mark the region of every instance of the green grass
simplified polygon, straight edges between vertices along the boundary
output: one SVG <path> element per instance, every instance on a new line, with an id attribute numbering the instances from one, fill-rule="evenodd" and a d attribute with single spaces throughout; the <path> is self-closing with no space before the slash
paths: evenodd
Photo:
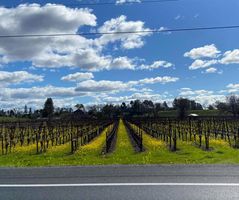
<path id="1" fill-rule="evenodd" d="M 14 117 L 6 116 L 0 116 L 0 122 L 19 122 L 29 120 L 28 118 L 18 117 L 16 117 L 12 116 Z"/>
<path id="2" fill-rule="evenodd" d="M 220 113 L 220 111 L 216 110 L 191 110 L 193 111 L 189 111 L 188 114 L 193 113 L 198 114 L 200 116 L 209 117 L 211 116 L 230 115 L 229 113 Z M 160 117 L 176 117 L 177 115 L 177 111 L 175 110 L 172 110 L 168 111 L 160 111 L 159 114 Z"/>
<path id="3" fill-rule="evenodd" d="M 164 142 L 154 138 L 144 133 L 143 136 L 143 144 L 147 151 L 140 153 L 135 152 L 131 144 L 124 125 L 122 121 L 120 120 L 115 151 L 109 154 L 103 154 L 102 152 L 105 142 L 106 130 L 89 144 L 81 147 L 79 149 L 75 154 L 70 154 L 70 143 L 64 145 L 51 147 L 48 149 L 46 153 L 40 154 L 35 153 L 36 149 L 35 145 L 20 147 L 18 146 L 11 154 L 5 155 L 0 155 L 0 166 L 15 166 L 19 167 L 28 166 L 48 166 L 71 165 L 96 165 L 119 164 L 194 164 L 239 164 L 239 150 L 231 148 L 228 143 L 222 140 L 210 140 L 210 146 L 214 149 L 211 151 L 205 151 L 196 146 L 191 142 L 186 142 L 178 141 L 177 148 L 178 146 L 178 151 L 174 152 L 170 152 Z"/>

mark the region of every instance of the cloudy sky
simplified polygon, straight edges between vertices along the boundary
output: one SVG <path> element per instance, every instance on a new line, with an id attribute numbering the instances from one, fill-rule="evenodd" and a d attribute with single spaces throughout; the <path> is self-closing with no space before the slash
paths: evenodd
<path id="1" fill-rule="evenodd" d="M 176 97 L 181 96 L 196 100 L 205 106 L 218 100 L 224 100 L 226 95 L 239 93 L 239 81 L 238 77 L 239 67 L 239 29 L 193 31 L 171 32 L 164 32 L 168 29 L 239 25 L 239 4 L 238 0 L 219 0 L 183 0 L 155 3 L 140 3 L 140 0 L 112 0 L 110 5 L 81 5 L 93 2 L 88 0 L 29 1 L 4 0 L 0 1 L 0 36 L 7 36 L 12 35 L 67 34 L 105 32 L 127 32 L 144 31 L 140 34 L 122 34 L 90 35 L 86 36 L 74 35 L 55 37 L 36 37 L 14 38 L 0 37 L 0 108 L 22 108 L 26 104 L 35 108 L 41 107 L 47 97 L 53 97 L 56 106 L 73 106 L 77 103 L 82 103 L 87 105 L 94 104 L 128 102 L 135 99 L 148 99 L 158 102 L 166 101 L 170 102 Z M 164 31 L 157 33 L 150 33 L 151 30 Z M 130 1 L 135 1 L 134 5 L 126 3 Z"/>

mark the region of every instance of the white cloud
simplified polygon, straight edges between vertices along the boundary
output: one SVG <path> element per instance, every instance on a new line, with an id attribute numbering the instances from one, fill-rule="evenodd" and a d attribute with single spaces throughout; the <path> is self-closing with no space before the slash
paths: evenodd
<path id="1" fill-rule="evenodd" d="M 140 0 L 116 0 L 116 4 L 120 4 L 129 3 L 136 3 L 134 2 L 139 3 L 142 1 Z"/>
<path id="2" fill-rule="evenodd" d="M 137 82 L 139 84 L 152 84 L 159 83 L 164 84 L 172 82 L 175 82 L 179 80 L 180 79 L 176 77 L 164 76 L 162 77 L 148 78 L 142 79 Z"/>
<path id="3" fill-rule="evenodd" d="M 187 96 L 200 95 L 210 95 L 214 93 L 213 91 L 203 90 L 193 90 L 190 88 L 181 88 L 179 94 L 180 96 L 189 97 Z"/>
<path id="4" fill-rule="evenodd" d="M 174 66 L 172 63 L 165 61 L 157 60 L 159 61 L 156 61 L 150 65 L 147 65 L 143 64 L 138 68 L 140 69 L 144 69 L 151 70 L 156 69 L 161 67 L 166 68 L 168 68 Z"/>
<path id="5" fill-rule="evenodd" d="M 42 34 L 65 33 L 76 33 L 80 27 L 87 25 L 92 26 L 96 26 L 96 17 L 90 9 L 67 8 L 64 5 L 48 4 L 41 6 L 37 4 L 25 4 L 14 8 L 0 8 L 0 34 L 3 35 L 28 34 Z M 34 66 L 39 67 L 59 67 L 73 65 L 74 54 L 77 54 L 91 47 L 92 41 L 80 36 L 67 37 L 45 37 L 37 38 L 39 37 L 23 38 L 5 38 L 4 40 L 0 40 L 0 54 L 6 63 L 18 61 L 32 61 Z M 78 66 L 76 62 L 73 66 Z"/>
<path id="6" fill-rule="evenodd" d="M 98 92 L 119 91 L 128 89 L 128 84 L 121 81 L 112 81 L 104 80 L 98 81 L 92 80 L 88 80 L 86 81 L 85 81 L 78 83 L 76 90 L 76 91 L 89 92 Z"/>
<path id="7" fill-rule="evenodd" d="M 197 69 L 210 67 L 210 66 L 218 63 L 218 60 L 195 60 L 189 67 L 190 70 L 195 70 Z"/>
<path id="8" fill-rule="evenodd" d="M 192 59 L 209 58 L 214 58 L 218 57 L 218 55 L 220 52 L 214 44 L 210 44 L 212 45 L 206 45 L 202 47 L 196 48 L 194 48 L 188 52 L 187 51 L 184 55 L 184 57 L 190 57 Z"/>
<path id="9" fill-rule="evenodd" d="M 74 87 L 57 87 L 53 86 L 49 85 L 51 86 L 40 87 L 22 88 L 1 88 L 0 94 L 1 98 L 1 100 L 5 100 L 5 101 L 17 99 L 43 99 L 48 97 L 52 97 L 61 98 L 79 96 L 84 94 L 82 93 L 76 92 Z"/>
<path id="10" fill-rule="evenodd" d="M 227 86 L 229 94 L 230 93 L 232 93 L 239 92 L 239 84 L 231 84 L 233 83 L 227 85 Z"/>
<path id="11" fill-rule="evenodd" d="M 224 101 L 226 97 L 225 96 L 225 95 L 216 94 L 214 91 L 206 90 L 193 90 L 190 88 L 181 88 L 179 91 L 179 96 L 191 99 L 196 101 L 197 102 L 201 103 L 202 105 L 206 107 L 211 104 L 215 103 L 217 101 Z"/>
<path id="12" fill-rule="evenodd" d="M 7 87 L 1 88 L 0 93 L 0 104 L 2 108 L 7 108 L 5 109 L 14 108 L 20 108 L 24 106 L 24 105 L 28 105 L 28 107 L 38 108 L 42 108 L 43 105 L 46 99 L 46 98 L 51 97 L 53 98 L 55 106 L 68 106 L 66 105 L 73 107 L 77 102 L 77 98 L 85 96 L 89 94 L 83 92 L 79 92 L 75 91 L 75 87 L 57 87 L 49 85 L 49 86 L 40 87 L 22 88 L 9 88 Z"/>
<path id="13" fill-rule="evenodd" d="M 133 34 L 112 34 L 102 35 L 100 38 L 96 39 L 96 44 L 100 45 L 100 46 L 108 44 L 113 42 L 120 41 L 121 43 L 121 47 L 125 49 L 129 49 L 138 48 L 142 47 L 144 44 L 143 37 L 151 35 L 151 33 L 147 32 L 143 33 Z M 121 17 L 115 18 L 114 18 L 105 22 L 98 30 L 100 32 L 129 32 L 146 31 L 150 31 L 150 29 L 144 27 L 144 22 L 140 21 L 127 21 L 127 17 L 123 15 L 119 16 Z"/>
<path id="14" fill-rule="evenodd" d="M 110 66 L 111 64 L 110 68 L 113 69 L 129 69 L 133 70 L 135 68 L 135 64 L 134 64 L 132 59 L 130 59 L 127 57 L 117 57 L 119 58 L 114 58 L 111 63 Z"/>
<path id="15" fill-rule="evenodd" d="M 231 51 L 226 51 L 223 56 L 223 57 L 220 62 L 222 64 L 238 64 L 239 62 L 239 49 L 235 49 Z"/>
<path id="16" fill-rule="evenodd" d="M 150 35 L 150 33 L 142 33 L 140 34 L 121 34 L 103 35 L 94 39 L 90 39 L 80 36 L 54 37 L 9 38 L 0 41 L 0 65 L 6 64 L 19 61 L 27 61 L 32 62 L 32 66 L 40 68 L 60 68 L 64 67 L 79 68 L 86 71 L 95 71 L 117 69 L 134 69 L 135 65 L 134 60 L 126 57 L 127 56 L 114 57 L 110 55 L 104 55 L 103 51 L 108 43 L 120 42 L 122 48 L 127 49 L 138 48 L 144 45 L 143 37 Z M 90 9 L 76 8 L 69 8 L 63 5 L 49 4 L 42 6 L 38 4 L 24 4 L 12 9 L 0 7 L 0 35 L 29 34 L 42 34 L 65 33 L 77 33 L 82 26 L 96 26 L 96 17 Z M 125 15 L 120 17 L 106 21 L 98 30 L 102 32 L 146 31 L 150 29 L 144 27 L 144 22 L 140 21 L 128 21 Z"/>
<path id="17" fill-rule="evenodd" d="M 206 75 L 207 74 L 211 74 L 219 72 L 218 71 L 215 67 L 211 67 L 205 70 Z"/>
<path id="18" fill-rule="evenodd" d="M 68 76 L 63 76 L 61 79 L 61 80 L 66 81 L 74 81 L 72 82 L 79 81 L 93 79 L 94 77 L 95 76 L 91 73 L 83 73 L 77 72 L 77 73 L 66 75 Z"/>
<path id="19" fill-rule="evenodd" d="M 130 101 L 139 100 L 150 100 L 154 102 L 158 102 L 169 101 L 162 95 L 158 94 L 154 94 L 150 92 L 138 92 L 136 93 L 131 94 L 133 95 L 119 96 L 105 96 L 102 100 L 107 103 L 120 104 L 123 102 L 128 103 L 130 103 Z"/>
<path id="20" fill-rule="evenodd" d="M 123 82 L 121 81 L 115 81 L 103 80 L 99 81 L 91 80 L 83 81 L 77 84 L 76 91 L 87 92 L 114 92 L 136 90 L 133 87 L 141 86 L 147 84 L 154 84 L 159 83 L 164 84 L 172 82 L 175 82 L 179 80 L 179 78 L 175 77 L 164 76 L 164 77 L 147 78 L 138 80 L 136 81 Z"/>
<path id="21" fill-rule="evenodd" d="M 32 74 L 26 71 L 13 71 L 15 72 L 0 71 L 0 86 L 3 86 L 12 84 L 16 84 L 30 82 L 38 82 L 43 81 L 43 77 L 42 75 L 38 75 Z"/>

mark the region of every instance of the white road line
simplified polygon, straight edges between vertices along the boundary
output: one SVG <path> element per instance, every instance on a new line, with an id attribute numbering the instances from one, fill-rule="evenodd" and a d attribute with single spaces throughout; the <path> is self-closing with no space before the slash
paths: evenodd
<path id="1" fill-rule="evenodd" d="M 225 186 L 229 187 L 234 186 L 239 187 L 239 183 L 81 183 L 77 184 L 0 184 L 0 188 L 24 188 L 43 187 L 101 187 L 128 186 Z"/>

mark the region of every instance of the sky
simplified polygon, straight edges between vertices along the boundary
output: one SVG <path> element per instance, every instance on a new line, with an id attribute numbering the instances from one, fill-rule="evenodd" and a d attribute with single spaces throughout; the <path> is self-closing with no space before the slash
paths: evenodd
<path id="1" fill-rule="evenodd" d="M 92 33 L 97 32 L 124 32 L 147 31 L 140 34 L 124 34 L 90 35 L 86 36 L 76 35 L 53 37 L 0 38 L 0 109 L 23 108 L 25 104 L 33 108 L 41 108 L 48 97 L 53 98 L 55 107 L 74 107 L 75 104 L 80 103 L 87 105 L 108 103 L 119 104 L 123 101 L 127 103 L 136 99 L 158 102 L 166 101 L 170 104 L 175 97 L 184 97 L 195 100 L 205 107 L 218 101 L 224 101 L 227 95 L 238 94 L 239 90 L 238 74 L 239 70 L 239 29 L 208 30 L 172 32 L 166 30 L 182 28 L 209 27 L 239 25 L 239 4 L 238 0 L 189 0 L 167 1 L 159 3 L 143 3 L 138 0 L 127 0 L 95 1 L 85 0 L 31 1 L 1 0 L 0 5 L 0 36 L 19 35 Z M 110 5 L 88 5 L 92 3 L 112 2 Z M 130 5 L 126 1 L 136 1 Z M 151 30 L 160 32 L 151 34 Z"/>

